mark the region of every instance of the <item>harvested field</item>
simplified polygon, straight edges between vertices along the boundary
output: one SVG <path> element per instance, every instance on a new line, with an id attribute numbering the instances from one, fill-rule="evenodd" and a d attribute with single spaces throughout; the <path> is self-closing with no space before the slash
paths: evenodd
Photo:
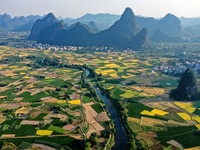
<path id="1" fill-rule="evenodd" d="M 10 103 L 5 107 L 8 109 L 16 109 L 20 107 L 22 105 L 19 103 Z"/>
<path id="2" fill-rule="evenodd" d="M 129 117 L 128 116 L 128 121 L 139 123 L 140 123 L 141 120 L 137 118 Z"/>
<path id="3" fill-rule="evenodd" d="M 27 114 L 33 109 L 30 107 L 22 107 L 22 108 L 16 111 L 15 114 L 15 115 L 22 114 Z"/>
<path id="4" fill-rule="evenodd" d="M 54 119 L 44 119 L 44 123 L 46 124 L 50 124 L 53 120 Z"/>
<path id="5" fill-rule="evenodd" d="M 108 121 L 107 113 L 105 112 L 101 112 L 103 113 L 99 113 L 97 117 L 95 117 L 95 120 L 97 120 L 97 122 L 106 121 Z"/>
<path id="6" fill-rule="evenodd" d="M 27 120 L 23 120 L 21 123 L 21 125 L 39 125 L 39 122 L 41 121 L 37 121 Z"/>
<path id="7" fill-rule="evenodd" d="M 74 135 L 70 134 L 70 137 L 74 138 L 78 140 L 82 139 L 82 135 Z"/>
<path id="8" fill-rule="evenodd" d="M 68 124 L 64 126 L 63 129 L 68 130 L 75 130 L 76 128 L 74 125 Z"/>
<path id="9" fill-rule="evenodd" d="M 51 119 L 53 117 L 60 118 L 60 120 L 65 121 L 68 117 L 65 115 L 59 114 L 51 113 L 49 114 L 43 118 L 46 119 Z"/>
<path id="10" fill-rule="evenodd" d="M 15 134 L 4 134 L 0 137 L 3 138 L 10 138 L 15 137 Z"/>
<path id="11" fill-rule="evenodd" d="M 164 121 L 157 119 L 149 118 L 145 117 L 141 117 L 141 121 L 140 125 L 145 126 L 154 126 L 155 124 L 159 124 L 163 125 L 167 122 L 165 121 Z"/>
<path id="12" fill-rule="evenodd" d="M 183 146 L 181 144 L 174 140 L 169 141 L 166 143 L 168 143 L 175 146 L 176 147 L 180 148 L 180 150 L 184 150 Z"/>

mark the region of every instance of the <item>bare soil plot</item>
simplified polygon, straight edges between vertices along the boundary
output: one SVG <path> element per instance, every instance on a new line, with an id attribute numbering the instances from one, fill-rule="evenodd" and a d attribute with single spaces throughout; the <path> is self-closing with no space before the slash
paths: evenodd
<path id="1" fill-rule="evenodd" d="M 151 103 L 146 103 L 144 104 L 150 107 L 155 108 L 162 110 L 165 110 L 169 108 L 173 108 L 177 110 L 179 110 L 178 107 L 176 107 L 173 103 L 167 102 L 149 102 Z"/>
<path id="2" fill-rule="evenodd" d="M 89 130 L 87 134 L 88 137 L 90 137 L 91 133 L 94 132 L 98 132 L 96 133 L 100 134 L 100 131 L 104 130 L 104 129 L 94 118 L 98 116 L 98 114 L 91 106 L 93 103 L 94 105 L 94 102 L 91 102 L 83 104 L 83 108 L 84 107 L 86 111 L 85 110 L 86 116 L 86 118 L 89 124 Z M 104 114 L 102 115 L 101 113 L 100 117 L 98 118 L 102 119 L 106 119 L 102 117 L 101 116 L 105 116 Z"/>
<path id="3" fill-rule="evenodd" d="M 74 125 L 68 124 L 64 126 L 63 129 L 68 130 L 75 130 L 76 128 Z"/>
<path id="4" fill-rule="evenodd" d="M 19 124 L 24 125 L 39 125 L 40 121 L 26 120 L 24 120 Z"/>
<path id="5" fill-rule="evenodd" d="M 0 104 L 0 108 L 6 108 L 7 104 Z"/>
<path id="6" fill-rule="evenodd" d="M 145 117 L 141 117 L 141 121 L 140 125 L 145 126 L 154 126 L 155 124 L 166 125 L 164 124 L 168 122 L 167 121 L 163 121 L 158 119 L 156 119 Z"/>
<path id="7" fill-rule="evenodd" d="M 51 99 L 44 101 L 47 103 L 54 103 L 58 101 L 58 99 L 53 97 Z"/>
<path id="8" fill-rule="evenodd" d="M 56 114 L 52 112 L 51 113 L 44 117 L 44 119 L 52 119 L 50 118 L 55 117 L 60 118 L 60 120 L 65 121 L 68 117 L 65 115 L 60 114 Z"/>
<path id="9" fill-rule="evenodd" d="M 24 97 L 17 97 L 15 98 L 14 99 L 14 100 L 19 101 L 20 101 L 24 99 Z"/>
<path id="10" fill-rule="evenodd" d="M 53 120 L 54 119 L 44 119 L 44 123 L 46 124 L 50 124 Z"/>
<path id="11" fill-rule="evenodd" d="M 44 71 L 48 69 L 46 68 L 41 68 L 37 69 L 37 71 Z"/>
<path id="12" fill-rule="evenodd" d="M 15 113 L 15 115 L 22 114 L 27 114 L 33 109 L 30 107 L 22 107 L 22 108 L 17 110 Z"/>
<path id="13" fill-rule="evenodd" d="M 99 114 L 97 115 L 99 116 L 95 117 L 95 120 L 97 120 L 97 122 L 104 121 L 108 121 L 107 113 L 105 112 L 103 112 Z"/>
<path id="14" fill-rule="evenodd" d="M 89 130 L 87 134 L 87 138 L 88 138 L 92 135 L 90 134 L 97 131 L 96 130 L 92 125 L 89 125 Z"/>
<path id="15" fill-rule="evenodd" d="M 166 142 L 177 147 L 181 149 L 182 150 L 184 150 L 183 146 L 181 144 L 174 140 L 173 140 Z"/>
<path id="16" fill-rule="evenodd" d="M 1 92 L 5 91 L 11 88 L 4 87 L 0 89 L 0 93 Z"/>
<path id="17" fill-rule="evenodd" d="M 141 120 L 137 118 L 130 117 L 126 118 L 128 119 L 128 121 L 139 123 L 140 123 Z"/>
<path id="18" fill-rule="evenodd" d="M 32 83 L 37 81 L 37 78 L 33 77 L 30 77 L 27 81 L 27 83 Z"/>
<path id="19" fill-rule="evenodd" d="M 54 97 L 50 96 L 48 97 L 39 98 L 43 101 L 45 101 L 50 99 Z"/>
<path id="20" fill-rule="evenodd" d="M 19 81 L 17 82 L 10 83 L 10 85 L 17 85 L 22 83 L 24 83 Z"/>
<path id="21" fill-rule="evenodd" d="M 10 103 L 5 107 L 8 109 L 16 109 L 20 107 L 22 105 L 19 103 Z"/>
<path id="22" fill-rule="evenodd" d="M 78 140 L 82 139 L 82 135 L 74 135 L 70 134 L 70 137 L 74 138 Z"/>
<path id="23" fill-rule="evenodd" d="M 0 96 L 0 99 L 7 97 L 8 96 Z"/>
<path id="24" fill-rule="evenodd" d="M 3 138 L 10 138 L 15 137 L 15 134 L 4 134 L 0 137 Z"/>
<path id="25" fill-rule="evenodd" d="M 20 102 L 21 106 L 26 106 L 32 104 L 29 102 Z"/>
<path id="26" fill-rule="evenodd" d="M 75 93 L 74 93 L 70 95 L 69 95 L 71 100 L 74 100 L 79 99 Z"/>
<path id="27" fill-rule="evenodd" d="M 97 131 L 101 131 L 105 129 L 97 122 L 95 123 L 92 124 L 92 125 L 96 130 Z"/>

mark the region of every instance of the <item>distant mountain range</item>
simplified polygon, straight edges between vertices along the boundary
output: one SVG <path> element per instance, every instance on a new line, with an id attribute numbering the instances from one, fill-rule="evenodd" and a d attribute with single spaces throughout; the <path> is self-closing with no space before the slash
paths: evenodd
<path id="1" fill-rule="evenodd" d="M 154 34 L 154 31 L 159 31 L 156 29 L 159 29 L 162 34 L 162 35 L 171 37 L 174 39 L 178 37 L 178 38 L 187 39 L 192 42 L 195 41 L 195 42 L 199 40 L 196 39 L 200 39 L 200 18 L 185 18 L 183 17 L 179 18 L 175 16 L 172 14 L 167 14 L 167 15 L 160 19 L 156 19 L 151 17 L 148 17 L 136 16 L 136 20 L 140 28 L 147 28 L 148 30 L 149 36 L 152 37 L 153 41 L 157 42 L 161 42 L 163 41 L 167 42 L 165 38 L 157 40 L 154 39 L 158 39 L 158 34 Z M 97 33 L 101 31 L 105 30 L 111 27 L 116 21 L 120 19 L 121 15 L 107 14 L 87 14 L 77 19 L 69 18 L 64 18 L 60 17 L 56 18 L 55 22 L 59 22 L 59 21 L 63 24 L 65 29 L 69 30 L 72 28 L 79 22 L 83 24 L 87 25 L 91 33 Z M 36 20 L 44 18 L 45 16 L 42 17 L 37 15 L 38 16 L 29 15 L 31 16 L 23 17 L 25 16 L 11 18 L 9 15 L 5 14 L 1 15 L 0 16 L 0 31 L 7 31 L 26 32 L 30 32 Z M 37 36 L 37 34 L 35 38 L 31 38 L 29 39 L 35 40 Z M 175 40 L 168 40 L 171 41 L 177 41 Z"/>
<path id="2" fill-rule="evenodd" d="M 120 19 L 115 22 L 112 26 L 105 30 L 98 32 L 94 32 L 94 29 L 96 29 L 96 26 L 94 22 L 90 22 L 89 24 L 83 24 L 79 22 L 70 26 L 67 30 L 62 21 L 58 21 L 53 15 L 52 13 L 48 14 L 44 19 L 39 19 L 34 25 L 32 29 L 30 34 L 29 39 L 34 39 L 37 35 L 37 42 L 44 43 L 60 45 L 65 45 L 88 46 L 111 46 L 123 48 L 128 48 L 139 49 L 149 44 L 148 32 L 146 28 L 141 30 L 138 24 L 135 16 L 133 12 L 130 8 L 126 8 Z"/>
<path id="3" fill-rule="evenodd" d="M 19 17 L 14 17 L 13 19 L 9 16 L 11 15 L 4 14 L 2 15 L 0 15 L 0 31 L 24 31 L 22 32 L 30 31 L 32 27 L 32 26 L 35 22 L 38 19 L 42 17 L 37 15 L 35 16 L 31 15 L 26 17 L 23 16 Z"/>

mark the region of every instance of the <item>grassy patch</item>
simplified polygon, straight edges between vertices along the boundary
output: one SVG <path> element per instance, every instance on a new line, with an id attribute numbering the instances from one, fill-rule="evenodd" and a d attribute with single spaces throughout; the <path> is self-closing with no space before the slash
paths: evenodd
<path id="1" fill-rule="evenodd" d="M 92 98 L 91 98 L 88 96 L 84 96 L 83 98 L 83 102 L 86 103 L 93 102 Z"/>
<path id="2" fill-rule="evenodd" d="M 55 131 L 61 133 L 65 133 L 66 130 L 56 126 L 52 125 L 47 129 L 50 130 Z"/>
<path id="3" fill-rule="evenodd" d="M 129 110 L 128 113 L 129 117 L 141 118 L 142 115 L 139 114 L 144 110 L 151 111 L 154 109 L 147 106 L 143 105 L 145 104 L 135 102 L 131 102 L 126 108 Z"/>
<path id="4" fill-rule="evenodd" d="M 98 103 L 91 105 L 91 107 L 98 113 L 100 113 L 104 111 L 100 104 Z"/>

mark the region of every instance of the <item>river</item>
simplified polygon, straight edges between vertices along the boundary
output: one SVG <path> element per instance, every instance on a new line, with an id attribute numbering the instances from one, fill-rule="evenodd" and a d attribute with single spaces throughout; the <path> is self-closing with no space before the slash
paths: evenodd
<path id="1" fill-rule="evenodd" d="M 104 102 L 106 105 L 109 113 L 111 114 L 110 119 L 112 119 L 114 122 L 114 126 L 116 131 L 115 138 L 114 140 L 115 144 L 112 148 L 112 150 L 126 150 L 127 148 L 127 137 L 123 127 L 123 125 L 119 119 L 120 118 L 118 114 L 117 110 L 111 107 L 110 104 L 109 100 L 103 95 L 102 95 L 100 90 L 91 85 L 93 89 L 95 89 L 97 93 L 97 94 L 100 98 L 104 100 Z M 86 79 L 89 74 L 89 72 L 87 69 L 86 72 Z M 86 81 L 88 84 L 87 80 Z"/>

